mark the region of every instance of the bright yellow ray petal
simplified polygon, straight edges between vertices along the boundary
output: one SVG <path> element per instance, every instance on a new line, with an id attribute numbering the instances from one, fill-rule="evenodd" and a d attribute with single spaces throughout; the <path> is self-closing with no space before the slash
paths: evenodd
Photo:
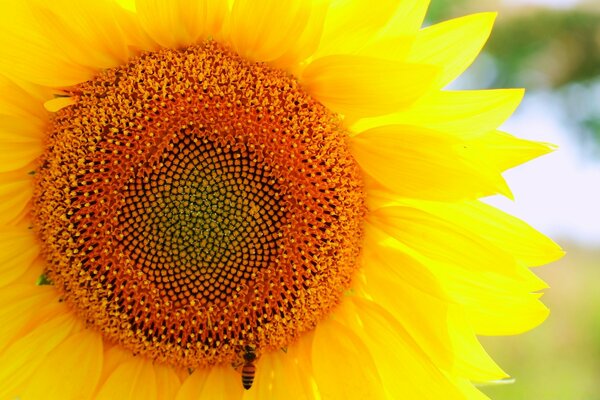
<path id="1" fill-rule="evenodd" d="M 375 128 L 353 136 L 350 140 L 352 154 L 363 170 L 380 183 L 393 191 L 393 195 L 402 197 L 443 200 L 451 200 L 480 197 L 492 193 L 501 193 L 509 197 L 511 193 L 499 172 L 481 166 L 469 159 L 470 149 L 465 142 L 442 133 L 414 126 L 405 126 L 395 125 Z"/>
<path id="2" fill-rule="evenodd" d="M 28 168 L 33 170 L 33 164 L 35 159 L 41 155 L 42 151 L 41 144 L 36 141 L 32 141 L 28 144 L 9 142 L 0 142 L 0 157 L 2 161 L 0 164 L 0 172 L 5 172 L 14 171 L 23 168 Z"/>
<path id="3" fill-rule="evenodd" d="M 21 396 L 22 400 L 32 400 L 41 399 L 54 400 L 75 399 L 80 398 L 85 399 L 90 398 L 100 376 L 102 364 L 102 338 L 98 333 L 87 330 L 83 330 L 68 338 L 48 354 L 27 383 L 25 390 Z"/>
<path id="4" fill-rule="evenodd" d="M 405 285 L 411 286 L 415 289 L 446 302 L 447 298 L 436 281 L 435 276 L 428 270 L 426 266 L 404 252 L 400 248 L 396 247 L 396 241 L 390 237 L 388 233 L 370 224 L 366 224 L 364 228 L 364 242 L 363 249 L 360 260 L 362 270 L 365 274 L 368 282 L 369 275 L 372 273 L 378 276 L 384 275 L 393 282 L 400 281 Z"/>
<path id="5" fill-rule="evenodd" d="M 22 143 L 29 146 L 37 144 L 41 149 L 41 141 L 44 136 L 44 122 L 34 118 L 20 117 L 0 115 L 0 141 L 4 143 L 9 142 Z"/>
<path id="6" fill-rule="evenodd" d="M 112 400 L 116 399 L 129 400 L 145 399 L 146 400 L 157 400 L 158 398 L 156 378 L 152 362 L 143 358 L 132 358 L 132 359 L 120 364 L 112 373 L 100 388 L 96 398 L 98 400 Z"/>
<path id="7" fill-rule="evenodd" d="M 514 167 L 555 150 L 556 146 L 546 143 L 527 140 L 518 138 L 504 132 L 498 131 L 492 131 L 472 139 L 469 143 L 474 149 L 471 155 L 475 158 L 485 162 L 493 168 L 499 171 L 503 171 Z"/>
<path id="8" fill-rule="evenodd" d="M 456 305 L 452 305 L 449 309 L 447 315 L 448 331 L 451 338 L 455 356 L 454 364 L 451 370 L 453 376 L 458 376 L 479 382 L 502 379 L 508 376 L 492 359 L 483 348 L 466 318 L 462 309 Z"/>
<path id="9" fill-rule="evenodd" d="M 40 253 L 33 261 L 29 266 L 25 266 L 24 271 L 16 280 L 15 278 L 14 284 L 25 284 L 30 285 L 33 283 L 37 285 L 43 270 L 46 266 L 46 261 Z"/>
<path id="10" fill-rule="evenodd" d="M 136 10 L 136 0 L 115 0 L 117 4 L 118 4 L 125 9 L 131 11 L 135 12 Z"/>
<path id="11" fill-rule="evenodd" d="M 502 281 L 498 276 L 486 277 L 479 274 L 470 276 L 462 281 L 448 279 L 447 290 L 454 293 L 454 297 L 464 305 L 469 321 L 472 325 L 475 332 L 481 335 L 511 335 L 523 333 L 539 325 L 547 318 L 549 311 L 539 299 L 541 294 L 524 292 L 520 284 L 507 280 Z"/>
<path id="12" fill-rule="evenodd" d="M 407 35 L 411 36 L 417 33 L 417 32 L 421 27 L 430 3 L 430 0 L 404 0 L 400 2 L 398 7 L 392 17 L 388 22 L 387 26 L 382 31 L 382 35 L 390 37 L 394 37 Z"/>
<path id="13" fill-rule="evenodd" d="M 20 172 L 6 173 L 0 174 L 0 225 L 4 226 L 17 224 L 23 218 L 24 214 L 32 195 L 33 189 L 30 176 L 21 171 Z"/>
<path id="14" fill-rule="evenodd" d="M 377 7 L 373 7 L 373 2 L 366 0 L 342 0 L 331 3 L 325 23 L 321 45 L 316 53 L 317 57 L 334 54 L 354 54 L 376 37 L 379 32 L 386 26 L 395 12 L 403 2 L 396 0 L 385 0 L 377 2 Z"/>
<path id="15" fill-rule="evenodd" d="M 490 398 L 478 390 L 469 380 L 462 378 L 458 378 L 454 377 L 453 381 L 457 387 L 461 390 L 464 395 L 465 400 L 490 400 Z"/>
<path id="16" fill-rule="evenodd" d="M 0 286 L 5 286 L 13 281 L 27 270 L 27 268 L 35 259 L 39 252 L 39 246 L 35 237 L 28 227 L 3 227 L 0 233 Z"/>
<path id="17" fill-rule="evenodd" d="M 399 62 L 404 62 L 414 42 L 414 36 L 405 35 L 405 36 L 384 37 L 371 42 L 365 46 L 359 51 L 357 53 L 358 55 L 383 59 Z M 384 117 L 371 118 L 377 120 Z"/>
<path id="18" fill-rule="evenodd" d="M 332 319 L 328 319 L 319 323 L 315 329 L 312 352 L 314 377 L 322 398 L 343 399 L 380 399 L 385 397 L 384 388 L 380 379 L 378 368 L 371 356 L 370 351 L 354 332 L 340 323 Z"/>
<path id="19" fill-rule="evenodd" d="M 80 65 L 96 70 L 114 67 L 127 61 L 130 56 L 128 38 L 119 23 L 120 18 L 117 14 L 126 12 L 111 0 L 85 0 L 74 2 L 67 0 L 58 0 L 50 2 L 42 0 L 33 0 L 32 10 L 40 31 L 50 42 L 55 44 L 59 51 L 68 59 Z"/>
<path id="20" fill-rule="evenodd" d="M 200 399 L 200 395 L 208 375 L 208 370 L 202 369 L 196 370 L 184 380 L 175 398 L 177 400 Z"/>
<path id="21" fill-rule="evenodd" d="M 219 34 L 228 11 L 226 2 L 221 0 L 178 0 L 174 1 L 164 0 L 137 0 L 135 6 L 142 25 L 147 34 L 157 43 L 164 48 L 179 48 L 197 43 L 209 36 L 214 36 Z"/>
<path id="22" fill-rule="evenodd" d="M 368 298 L 376 302 L 387 310 L 402 326 L 407 333 L 438 367 L 447 368 L 451 365 L 454 355 L 448 332 L 447 319 L 448 300 L 431 272 L 423 265 L 394 248 L 383 245 L 364 247 L 363 265 L 364 283 L 356 282 L 357 296 Z M 425 291 L 402 280 L 400 276 L 404 273 L 404 269 L 412 270 L 411 274 L 418 274 L 419 286 L 428 286 Z"/>
<path id="23" fill-rule="evenodd" d="M 44 102 L 44 108 L 50 112 L 55 113 L 64 108 L 74 104 L 77 102 L 75 97 L 58 97 Z"/>
<path id="24" fill-rule="evenodd" d="M 215 366 L 205 370 L 203 369 L 197 370 L 185 381 L 177 395 L 176 400 L 185 400 L 193 398 L 203 399 L 226 400 L 230 400 L 242 399 L 244 392 L 241 382 L 240 374 L 229 365 L 223 366 Z"/>
<path id="25" fill-rule="evenodd" d="M 10 6 L 3 7 L 3 12 L 0 18 L 0 73 L 10 77 L 51 87 L 60 87 L 69 86 L 87 80 L 93 76 L 94 70 L 77 63 L 63 53 L 57 43 L 51 41 L 39 27 L 38 23 L 30 8 L 26 5 L 16 1 L 11 2 Z"/>
<path id="26" fill-rule="evenodd" d="M 486 335 L 507 335 L 518 334 L 529 330 L 543 322 L 548 314 L 548 310 L 539 300 L 541 294 L 532 292 L 532 279 L 524 279 L 520 266 L 515 267 L 500 261 L 495 267 L 490 259 L 482 259 L 479 268 L 469 267 L 470 259 L 461 264 L 450 260 L 443 260 L 440 256 L 428 259 L 422 258 L 422 262 L 426 263 L 453 302 L 462 306 L 469 323 L 477 334 Z M 447 246 L 457 246 L 453 244 L 449 241 Z"/>
<path id="27" fill-rule="evenodd" d="M 517 269 L 517 265 L 512 257 L 483 238 L 474 235 L 463 227 L 457 226 L 440 216 L 407 206 L 392 206 L 381 208 L 372 212 L 367 219 L 367 223 L 372 224 L 389 234 L 406 248 L 407 252 L 412 255 L 422 256 L 429 260 L 453 264 L 470 271 L 487 271 L 502 274 L 514 274 Z"/>
<path id="28" fill-rule="evenodd" d="M 36 119 L 39 121 L 44 121 L 48 118 L 48 114 L 41 104 L 53 96 L 50 89 L 28 83 L 20 82 L 18 84 L 11 80 L 0 75 L 0 92 L 2 95 L 0 98 L 0 115 L 19 117 L 25 117 L 29 119 Z"/>
<path id="29" fill-rule="evenodd" d="M 539 266 L 555 261 L 564 255 L 564 251 L 550 239 L 531 227 L 523 221 L 486 204 L 479 201 L 466 201 L 458 203 L 447 203 L 421 202 L 417 204 L 413 202 L 406 202 L 428 212 L 440 216 L 454 226 L 467 230 L 473 237 L 479 237 L 492 243 L 513 257 L 521 264 L 527 266 Z"/>
<path id="30" fill-rule="evenodd" d="M 313 334 L 309 332 L 301 336 L 298 341 L 283 349 L 263 354 L 257 362 L 257 370 L 253 388 L 244 394 L 244 400 L 278 399 L 288 397 L 290 393 L 294 393 L 294 399 L 303 400 L 315 400 L 319 398 L 313 389 L 312 372 L 312 365 L 310 356 Z"/>
<path id="31" fill-rule="evenodd" d="M 57 301 L 57 295 L 53 288 L 41 288 L 31 283 L 26 285 L 22 284 L 16 284 L 5 287 L 0 291 L 0 302 L 4 305 L 0 309 L 0 317 L 3 322 L 0 326 L 0 351 L 11 345 L 16 339 L 25 334 L 37 325 L 54 317 L 57 313 L 53 310 L 49 310 Z M 51 307 L 44 307 L 49 304 Z"/>
<path id="32" fill-rule="evenodd" d="M 408 59 L 411 62 L 437 65 L 441 70 L 434 84 L 435 88 L 442 88 L 459 76 L 476 58 L 488 38 L 496 16 L 496 13 L 481 13 L 467 16 L 440 23 L 424 29 L 417 35 L 412 52 Z"/>
<path id="33" fill-rule="evenodd" d="M 57 317 L 37 326 L 31 331 L 10 345 L 0 356 L 0 382 L 2 382 L 2 386 L 0 386 L 0 398 L 13 398 L 18 397 L 23 389 L 27 384 L 36 370 L 44 361 L 47 355 L 63 342 L 73 331 L 75 324 L 75 319 L 69 314 Z"/>
<path id="34" fill-rule="evenodd" d="M 392 316 L 375 302 L 351 296 L 347 300 L 347 304 L 342 304 L 339 311 L 339 318 L 350 325 L 363 342 L 375 362 L 388 398 L 427 399 L 461 399 L 460 395 L 439 369 L 432 362 Z"/>
<path id="35" fill-rule="evenodd" d="M 172 366 L 168 365 L 160 364 L 153 365 L 156 381 L 158 397 L 158 400 L 165 399 L 174 399 L 181 385 L 179 377 Z"/>
<path id="36" fill-rule="evenodd" d="M 337 55 L 324 57 L 316 60 L 307 66 L 303 73 L 301 80 L 311 94 L 328 107 L 336 112 L 352 118 L 359 118 L 380 115 L 397 111 L 408 106 L 415 101 L 428 90 L 429 84 L 436 74 L 436 69 L 430 66 L 414 64 L 404 64 L 382 59 L 361 56 Z"/>
<path id="37" fill-rule="evenodd" d="M 0 172 L 14 171 L 26 167 L 30 167 L 35 159 L 41 154 L 43 149 L 42 144 L 44 129 L 42 121 L 35 118 L 19 117 L 14 116 L 0 115 L 0 160 Z"/>
<path id="38" fill-rule="evenodd" d="M 235 0 L 231 14 L 230 34 L 233 47 L 237 53 L 243 56 L 256 61 L 271 61 L 282 57 L 285 53 L 294 52 L 296 46 L 301 46 L 300 40 L 311 18 L 312 9 L 310 1 L 296 0 L 284 2 L 276 0 L 265 0 L 258 2 L 250 0 Z M 311 41 L 315 38 L 305 38 Z M 317 13 L 319 8 L 314 7 Z"/>
<path id="39" fill-rule="evenodd" d="M 310 14 L 303 32 L 298 36 L 294 42 L 290 42 L 285 51 L 282 55 L 270 62 L 270 64 L 277 68 L 288 71 L 297 76 L 301 76 L 301 70 L 314 54 L 316 50 L 321 42 L 321 37 L 328 9 L 327 1 L 317 0 L 310 1 Z"/>
<path id="40" fill-rule="evenodd" d="M 383 125 L 396 124 L 417 125 L 440 131 L 447 132 L 463 138 L 470 138 L 496 129 L 513 113 L 523 97 L 524 91 L 520 89 L 500 89 L 496 90 L 442 91 L 432 92 L 422 97 L 408 108 L 398 113 L 377 118 L 365 119 L 359 121 L 353 126 L 353 130 L 360 131 Z"/>
<path id="41" fill-rule="evenodd" d="M 107 342 L 104 342 L 103 365 L 98 387 L 97 386 L 96 395 L 98 391 L 118 367 L 119 365 L 127 363 L 136 358 L 132 353 L 121 346 Z"/>

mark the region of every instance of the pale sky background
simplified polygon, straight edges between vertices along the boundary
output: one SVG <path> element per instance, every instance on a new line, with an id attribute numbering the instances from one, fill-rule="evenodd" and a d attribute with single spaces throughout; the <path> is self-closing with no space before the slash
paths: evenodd
<path id="1" fill-rule="evenodd" d="M 542 5 L 557 8 L 568 8 L 573 6 L 581 2 L 581 0 L 502 0 L 502 2 L 508 6 L 525 5 Z"/>

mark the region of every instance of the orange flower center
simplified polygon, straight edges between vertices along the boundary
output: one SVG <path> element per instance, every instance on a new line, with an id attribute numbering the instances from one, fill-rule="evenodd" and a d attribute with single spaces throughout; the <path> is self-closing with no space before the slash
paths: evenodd
<path id="1" fill-rule="evenodd" d="M 349 153 L 340 121 L 301 89 L 291 76 L 262 64 L 247 62 L 213 41 L 200 46 L 149 53 L 69 90 L 76 103 L 57 112 L 52 122 L 38 172 L 34 197 L 35 223 L 47 262 L 47 275 L 74 311 L 109 340 L 160 362 L 193 368 L 232 361 L 248 345 L 262 352 L 287 346 L 331 311 L 351 282 L 361 241 L 364 196 L 358 167 Z"/>

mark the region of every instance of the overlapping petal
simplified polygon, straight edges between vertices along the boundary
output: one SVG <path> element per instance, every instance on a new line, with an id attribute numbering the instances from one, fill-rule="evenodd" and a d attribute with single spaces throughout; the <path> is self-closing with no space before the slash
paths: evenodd
<path id="1" fill-rule="evenodd" d="M 331 109 L 351 119 L 376 116 L 391 113 L 409 106 L 428 90 L 430 84 L 437 72 L 437 68 L 427 65 L 398 63 L 394 61 L 363 56 L 343 55 L 333 55 L 320 58 L 308 65 L 301 76 L 301 81 L 312 95 Z"/>
<path id="2" fill-rule="evenodd" d="M 228 6 L 226 1 L 218 0 L 206 0 L 202 1 L 192 0 L 169 1 L 161 0 L 136 0 L 135 6 L 139 19 L 144 30 L 156 43 L 165 48 L 178 48 L 198 43 L 210 36 L 216 36 L 220 34 L 228 12 Z"/>
<path id="3" fill-rule="evenodd" d="M 477 57 L 488 38 L 495 19 L 496 13 L 480 13 L 458 18 L 428 27 L 419 32 L 414 43 L 413 51 L 407 60 L 417 63 L 424 63 L 438 66 L 442 72 L 437 76 L 434 87 L 438 89 L 442 88 L 459 76 Z"/>
<path id="4" fill-rule="evenodd" d="M 21 396 L 22 400 L 48 399 L 46 400 L 83 399 L 90 398 L 99 379 L 102 365 L 102 338 L 99 333 L 83 330 L 70 336 L 48 354 L 29 380 Z"/>
<path id="5" fill-rule="evenodd" d="M 65 341 L 73 331 L 76 322 L 71 315 L 63 314 L 43 323 L 33 326 L 32 330 L 17 339 L 5 350 L 0 355 L 0 381 L 2 385 L 0 389 L 0 398 L 15 398 L 19 396 L 35 372 L 42 364 L 48 355 Z"/>
<path id="6" fill-rule="evenodd" d="M 511 193 L 500 173 L 489 168 L 485 168 L 469 155 L 474 151 L 467 142 L 442 133 L 417 126 L 389 125 L 370 129 L 353 136 L 350 141 L 352 154 L 363 170 L 390 191 L 392 196 L 436 200 L 454 200 L 479 197 L 492 194 L 501 193 L 510 197 Z"/>

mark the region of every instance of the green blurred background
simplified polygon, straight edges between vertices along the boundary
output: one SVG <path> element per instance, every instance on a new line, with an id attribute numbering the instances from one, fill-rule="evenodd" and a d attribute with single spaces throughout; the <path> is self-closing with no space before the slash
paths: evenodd
<path id="1" fill-rule="evenodd" d="M 528 333 L 512 337 L 483 337 L 482 341 L 490 353 L 515 380 L 512 384 L 481 387 L 494 400 L 600 400 L 600 45 L 600 0 L 432 0 L 427 23 L 432 23 L 480 11 L 498 11 L 499 15 L 492 35 L 481 56 L 463 77 L 451 87 L 459 89 L 470 88 L 523 87 L 527 89 L 526 98 L 512 120 L 507 123 L 506 130 L 519 136 L 559 143 L 560 151 L 505 173 L 515 195 L 515 202 L 491 198 L 491 203 L 524 219 L 557 241 L 567 252 L 566 257 L 553 264 L 535 270 L 550 286 L 543 298 L 551 310 L 551 316 L 543 325 Z"/>

